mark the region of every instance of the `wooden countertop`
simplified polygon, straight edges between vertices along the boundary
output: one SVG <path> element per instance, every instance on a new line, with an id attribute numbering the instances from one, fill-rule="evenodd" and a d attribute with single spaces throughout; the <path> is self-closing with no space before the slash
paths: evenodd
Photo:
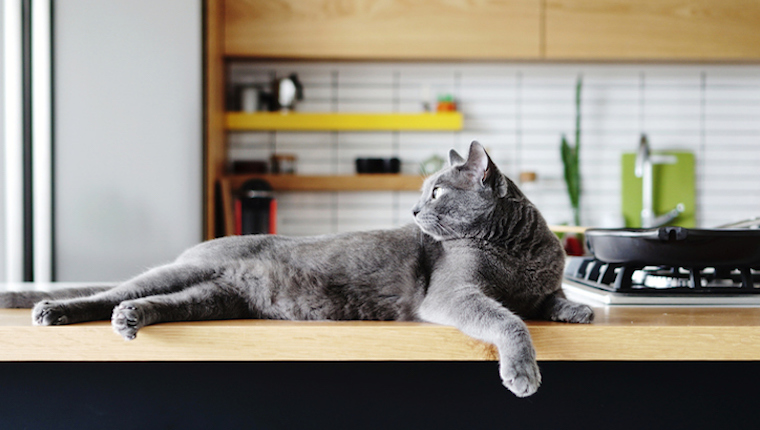
<path id="1" fill-rule="evenodd" d="M 128 342 L 112 332 L 108 321 L 52 327 L 31 326 L 30 311 L 25 309 L 0 309 L 0 361 L 470 361 L 497 360 L 493 346 L 469 338 L 454 328 L 422 323 L 376 322 L 305 322 L 250 320 L 238 320 L 160 324 L 142 329 L 135 340 Z M 593 324 L 581 325 L 528 321 L 540 360 L 564 361 L 635 360 L 760 360 L 760 308 L 632 307 L 596 307 L 596 320 Z"/>

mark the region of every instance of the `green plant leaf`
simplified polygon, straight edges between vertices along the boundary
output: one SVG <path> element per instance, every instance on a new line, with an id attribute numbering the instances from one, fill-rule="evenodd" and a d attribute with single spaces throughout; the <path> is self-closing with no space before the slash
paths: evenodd
<path id="1" fill-rule="evenodd" d="M 573 146 L 569 144 L 565 135 L 561 135 L 561 143 L 560 148 L 564 171 L 564 176 L 569 198 L 573 211 L 573 215 L 576 225 L 579 225 L 580 219 L 580 203 L 581 187 L 579 154 L 580 150 L 581 136 L 581 101 L 582 77 L 579 76 L 576 83 L 575 94 L 575 142 Z"/>
<path id="2" fill-rule="evenodd" d="M 575 120 L 575 142 L 576 154 L 580 151 L 581 137 L 581 98 L 582 82 L 582 78 L 580 75 L 577 80 L 576 86 L 575 97 L 575 107 L 576 111 Z"/>
<path id="3" fill-rule="evenodd" d="M 561 154 L 564 167 L 564 176 L 571 204 L 574 208 L 578 205 L 579 198 L 578 163 L 578 159 L 576 149 L 570 146 L 565 136 L 563 134 L 561 144 Z"/>

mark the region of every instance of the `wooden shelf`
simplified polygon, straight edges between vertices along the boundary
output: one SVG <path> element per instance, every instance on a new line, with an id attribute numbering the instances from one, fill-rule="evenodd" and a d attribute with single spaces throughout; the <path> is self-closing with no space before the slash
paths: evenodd
<path id="1" fill-rule="evenodd" d="M 462 129 L 463 118 L 461 113 L 456 112 L 444 113 L 422 113 L 418 114 L 404 113 L 373 114 L 357 113 L 288 113 L 272 112 L 252 113 L 230 112 L 226 114 L 226 128 L 230 131 L 282 130 L 291 131 L 386 131 L 398 130 L 419 131 L 454 131 Z"/>
<path id="2" fill-rule="evenodd" d="M 234 190 L 241 186 L 245 181 L 258 178 L 263 179 L 270 183 L 275 191 L 419 191 L 425 178 L 417 175 L 385 174 L 373 174 L 339 175 L 334 176 L 320 175 L 309 176 L 303 175 L 284 175 L 232 175 L 225 178 L 229 183 L 230 189 Z"/>
<path id="3" fill-rule="evenodd" d="M 126 342 L 113 332 L 108 321 L 49 327 L 32 327 L 29 309 L 0 309 L 0 361 L 379 361 L 468 361 L 497 360 L 493 346 L 468 337 L 452 327 L 423 323 L 381 322 L 372 321 L 308 322 L 258 320 L 238 320 L 157 324 L 142 329 L 134 341 Z M 623 360 L 628 361 L 669 360 L 711 360 L 715 361 L 760 360 L 760 308 L 622 307 L 598 307 L 594 323 L 585 325 L 527 321 L 540 360 L 565 361 Z"/>

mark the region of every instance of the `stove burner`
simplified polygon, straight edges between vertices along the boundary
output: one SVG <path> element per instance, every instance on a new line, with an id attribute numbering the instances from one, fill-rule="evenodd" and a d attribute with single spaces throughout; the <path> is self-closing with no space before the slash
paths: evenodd
<path id="1" fill-rule="evenodd" d="M 565 277 L 587 286 L 613 292 L 653 295 L 674 294 L 698 295 L 705 294 L 760 294 L 760 270 L 748 267 L 739 268 L 640 266 L 610 263 L 597 260 L 592 257 L 569 257 L 565 272 Z"/>

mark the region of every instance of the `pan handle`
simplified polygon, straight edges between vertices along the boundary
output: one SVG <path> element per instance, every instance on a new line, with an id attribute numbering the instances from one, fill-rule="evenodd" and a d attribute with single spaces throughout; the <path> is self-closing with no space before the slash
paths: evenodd
<path id="1" fill-rule="evenodd" d="M 730 223 L 721 225 L 714 228 L 724 229 L 737 228 L 760 228 L 760 217 L 755 217 L 757 218 L 748 219 L 737 222 Z"/>
<path id="2" fill-rule="evenodd" d="M 683 227 L 671 226 L 661 227 L 657 230 L 657 239 L 661 241 L 667 242 L 680 241 L 685 240 L 688 236 L 688 229 Z"/>

